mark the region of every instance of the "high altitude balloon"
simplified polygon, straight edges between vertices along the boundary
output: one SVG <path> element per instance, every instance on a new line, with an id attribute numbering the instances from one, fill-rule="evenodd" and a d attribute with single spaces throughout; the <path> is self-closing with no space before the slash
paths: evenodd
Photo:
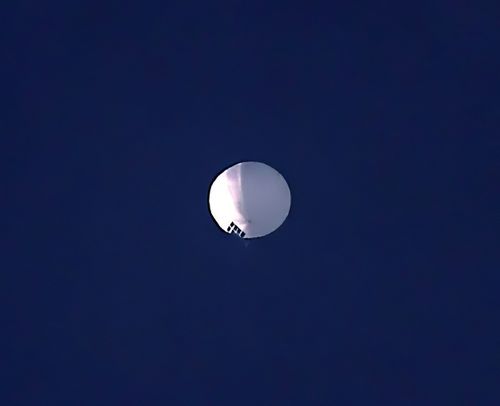
<path id="1" fill-rule="evenodd" d="M 271 167 L 263 163 L 251 162 L 242 162 L 232 166 L 220 173 L 211 185 L 209 195 L 209 205 L 212 216 L 220 227 L 227 233 L 234 233 L 245 239 L 265 236 L 276 230 L 285 220 L 288 215 L 291 204 L 291 196 L 289 187 L 281 174 Z"/>

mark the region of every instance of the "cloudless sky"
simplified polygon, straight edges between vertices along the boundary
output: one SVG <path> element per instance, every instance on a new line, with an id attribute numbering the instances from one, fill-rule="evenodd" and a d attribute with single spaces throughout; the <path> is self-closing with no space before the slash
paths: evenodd
<path id="1" fill-rule="evenodd" d="M 2 181 L 0 271 L 0 405 L 120 405 L 309 406 L 322 405 L 500 405 L 500 343 L 498 166 L 493 163 L 499 147 L 500 88 L 499 5 L 445 0 L 415 2 L 181 1 L 19 1 L 0 12 L 2 91 L 0 147 Z M 220 170 L 242 160 L 264 161 L 280 171 L 290 184 L 293 205 L 288 219 L 277 232 L 246 245 L 220 231 L 208 213 L 208 187 Z"/>

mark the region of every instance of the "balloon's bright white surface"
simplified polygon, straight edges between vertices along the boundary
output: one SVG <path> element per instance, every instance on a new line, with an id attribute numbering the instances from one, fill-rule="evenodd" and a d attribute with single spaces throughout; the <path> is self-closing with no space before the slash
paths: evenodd
<path id="1" fill-rule="evenodd" d="M 241 230 L 241 236 L 245 238 L 254 238 L 264 236 L 276 230 L 284 221 L 288 215 L 291 204 L 291 195 L 287 183 L 281 174 L 269 166 L 259 162 L 242 162 L 231 167 L 222 172 L 215 180 L 211 186 L 209 194 L 209 204 L 211 213 L 218 225 L 226 232 L 233 232 L 236 225 L 236 231 Z"/>

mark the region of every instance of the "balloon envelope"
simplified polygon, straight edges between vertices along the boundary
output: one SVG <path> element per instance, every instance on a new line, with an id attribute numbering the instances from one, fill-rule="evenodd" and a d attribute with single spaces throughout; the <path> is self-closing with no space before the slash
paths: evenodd
<path id="1" fill-rule="evenodd" d="M 276 230 L 284 221 L 288 215 L 291 204 L 291 196 L 289 187 L 281 174 L 271 167 L 263 163 L 257 162 L 241 162 L 225 170 L 219 174 L 210 187 L 209 198 L 209 205 L 211 213 L 216 222 L 225 232 L 237 234 L 244 238 L 254 238 L 264 236 Z"/>

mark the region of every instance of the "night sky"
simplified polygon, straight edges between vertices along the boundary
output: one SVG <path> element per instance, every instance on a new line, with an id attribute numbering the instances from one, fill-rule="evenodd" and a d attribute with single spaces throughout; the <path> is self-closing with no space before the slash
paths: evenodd
<path id="1" fill-rule="evenodd" d="M 499 165 L 493 163 L 500 147 L 500 55 L 499 8 L 492 3 L 443 0 L 415 2 L 195 1 L 17 1 L 0 11 L 2 110 L 0 117 L 1 231 L 0 266 L 0 406 L 169 405 L 173 406 L 500 405 L 500 356 Z M 247 244 L 219 229 L 208 212 L 208 189 L 215 176 L 223 169 L 245 159 L 266 162 L 284 175 L 292 192 L 292 207 L 287 221 L 275 233 Z"/>

